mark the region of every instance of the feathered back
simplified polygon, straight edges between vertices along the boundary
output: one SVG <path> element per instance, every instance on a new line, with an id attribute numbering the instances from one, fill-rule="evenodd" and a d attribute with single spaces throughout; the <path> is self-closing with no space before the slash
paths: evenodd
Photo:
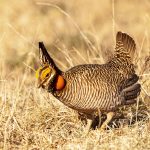
<path id="1" fill-rule="evenodd" d="M 136 45 L 134 41 L 128 34 L 120 32 L 118 32 L 116 38 L 116 42 L 115 55 L 120 55 L 118 56 L 122 55 L 121 56 L 123 55 L 123 57 L 128 57 L 131 61 L 132 62 L 136 47 Z"/>

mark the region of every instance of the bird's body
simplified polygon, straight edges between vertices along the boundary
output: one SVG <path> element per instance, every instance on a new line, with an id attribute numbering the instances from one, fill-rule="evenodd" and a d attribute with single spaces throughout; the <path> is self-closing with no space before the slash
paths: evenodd
<path id="1" fill-rule="evenodd" d="M 62 75 L 67 82 L 65 88 L 60 91 L 55 91 L 54 94 L 58 99 L 66 105 L 76 110 L 86 113 L 91 114 L 91 113 L 101 107 L 101 111 L 111 111 L 115 109 L 119 105 L 121 105 L 121 100 L 119 96 L 121 91 L 118 90 L 120 90 L 119 86 L 133 71 L 132 69 L 129 75 L 124 77 L 123 70 L 122 68 L 122 73 L 112 66 L 111 62 L 108 63 L 103 65 L 95 64 L 81 65 L 74 67 L 67 71 L 62 74 Z"/>
<path id="2" fill-rule="evenodd" d="M 92 119 L 94 113 L 99 111 L 103 113 L 104 112 L 109 114 L 105 123 L 105 124 L 109 122 L 113 117 L 113 113 L 118 107 L 118 106 L 135 103 L 135 100 L 139 94 L 140 90 L 140 84 L 136 83 L 138 81 L 138 77 L 135 73 L 134 66 L 132 62 L 132 56 L 135 51 L 135 42 L 131 37 L 124 33 L 118 32 L 116 39 L 116 46 L 114 55 L 111 60 L 104 64 L 87 64 L 76 66 L 70 69 L 66 72 L 60 71 L 46 51 L 45 47 L 41 48 L 42 53 L 41 58 L 42 56 L 42 64 L 47 65 L 46 67 L 44 66 L 39 72 L 39 81 L 41 86 L 49 91 L 58 99 L 67 106 L 87 115 L 88 118 Z M 65 85 L 63 81 L 63 88 L 59 89 L 55 88 L 56 82 L 59 76 L 65 80 Z M 42 73 L 45 68 L 50 68 L 50 71 L 48 73 L 49 77 L 44 74 L 44 81 Z"/>

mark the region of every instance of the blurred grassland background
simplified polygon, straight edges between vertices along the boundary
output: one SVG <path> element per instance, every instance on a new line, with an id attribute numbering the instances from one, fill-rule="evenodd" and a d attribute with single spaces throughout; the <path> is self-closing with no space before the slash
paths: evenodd
<path id="1" fill-rule="evenodd" d="M 23 1 L 15 0 L 11 1 L 5 0 L 1 0 L 0 3 L 0 113 L 0 149 L 7 149 L 90 149 L 146 149 L 150 148 L 150 124 L 149 120 L 150 100 L 150 12 L 150 0 L 93 0 L 95 1 L 87 0 L 29 0 Z M 104 63 L 111 58 L 114 51 L 115 43 L 115 38 L 117 31 L 122 31 L 127 33 L 133 37 L 136 43 L 137 49 L 134 61 L 136 65 L 136 70 L 140 77 L 140 82 L 142 85 L 142 91 L 138 103 L 131 107 L 123 109 L 127 119 L 135 124 L 129 125 L 125 124 L 118 128 L 109 130 L 103 133 L 101 133 L 96 130 L 91 131 L 87 137 L 82 137 L 84 129 L 84 124 L 79 120 L 76 112 L 66 107 L 50 95 L 45 91 L 36 88 L 35 70 L 39 65 L 38 42 L 43 41 L 48 49 L 50 54 L 58 65 L 64 71 L 73 66 L 85 63 Z"/>

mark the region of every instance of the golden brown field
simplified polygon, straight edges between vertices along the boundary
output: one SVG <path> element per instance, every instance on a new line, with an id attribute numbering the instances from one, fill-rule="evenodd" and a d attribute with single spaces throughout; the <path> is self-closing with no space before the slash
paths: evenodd
<path id="1" fill-rule="evenodd" d="M 27 0 L 15 0 L 11 1 L 7 0 L 1 0 L 0 3 L 0 149 L 39 150 L 59 149 L 70 150 L 98 150 L 111 149 L 115 150 L 140 149 L 150 149 L 150 58 L 150 0 L 97 0 L 93 1 L 89 0 Z M 121 108 L 119 112 L 123 112 L 125 119 L 116 119 L 107 131 L 103 132 L 97 130 L 91 130 L 89 134 L 85 138 L 83 134 L 85 126 L 83 122 L 79 120 L 76 112 L 65 106 L 45 91 L 36 88 L 35 70 L 39 66 L 38 42 L 43 41 L 54 59 L 60 68 L 65 71 L 69 68 L 78 64 L 89 63 L 104 63 L 112 56 L 115 43 L 115 36 L 118 31 L 122 31 L 127 33 L 133 37 L 137 46 L 137 51 L 134 61 L 138 75 L 140 76 L 140 82 L 142 86 L 142 92 L 136 105 Z M 119 129 L 114 127 L 119 122 Z"/>

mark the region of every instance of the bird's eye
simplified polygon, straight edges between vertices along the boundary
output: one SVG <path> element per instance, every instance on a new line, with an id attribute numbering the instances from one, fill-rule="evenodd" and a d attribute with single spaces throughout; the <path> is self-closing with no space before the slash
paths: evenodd
<path id="1" fill-rule="evenodd" d="M 46 77 L 49 77 L 50 73 L 48 73 L 47 72 Z"/>
<path id="2" fill-rule="evenodd" d="M 45 80 L 44 79 L 49 77 L 51 74 L 51 69 L 49 68 L 43 68 L 43 70 L 41 72 L 40 76 L 41 80 Z"/>

